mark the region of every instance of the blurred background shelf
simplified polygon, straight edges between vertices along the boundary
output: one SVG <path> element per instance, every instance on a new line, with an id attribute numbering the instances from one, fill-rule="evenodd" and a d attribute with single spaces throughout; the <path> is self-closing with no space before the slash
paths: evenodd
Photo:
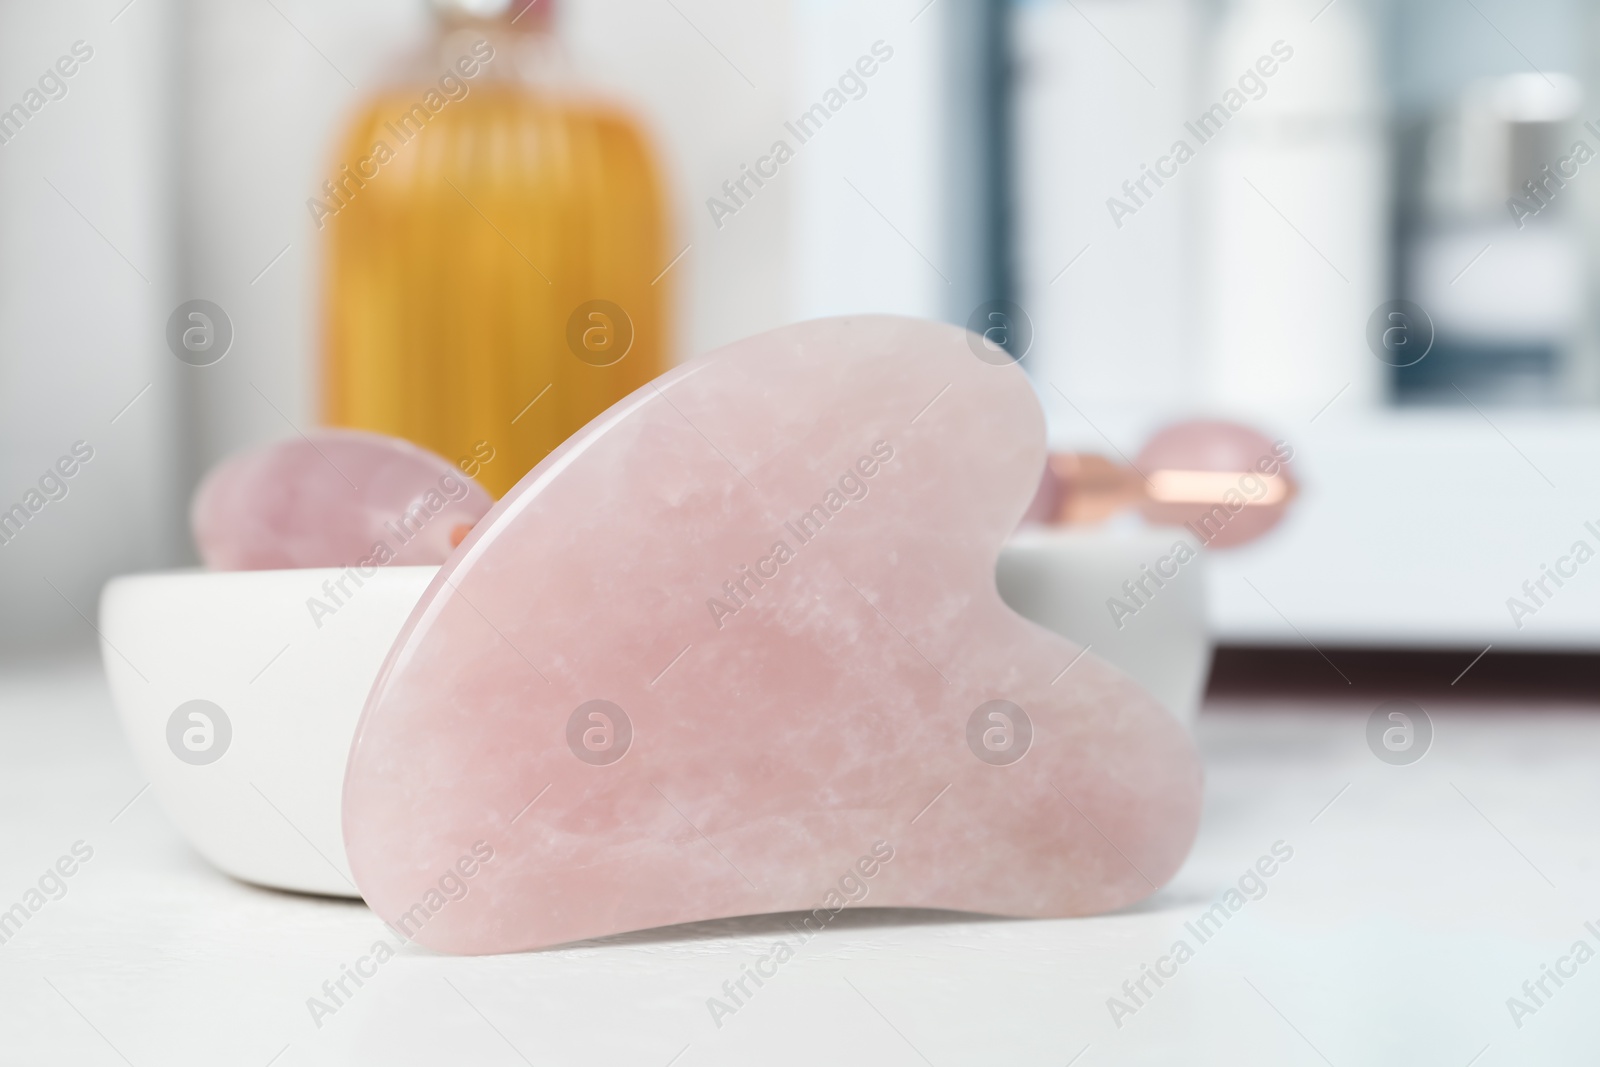
<path id="1" fill-rule="evenodd" d="M 1278 537 L 1211 560 L 1213 622 L 1220 642 L 1242 644 L 1319 644 L 1404 647 L 1593 648 L 1600 643 L 1600 616 L 1593 607 L 1600 588 L 1600 559 L 1584 565 L 1531 616 L 1522 616 L 1520 629 L 1507 606 L 1508 597 L 1528 598 L 1522 587 L 1582 540 L 1600 552 L 1600 536 L 1584 527 L 1590 521 L 1600 530 L 1600 414 L 1588 411 L 1533 413 L 1402 409 L 1342 422 L 1332 410 L 1302 432 L 1282 431 L 1301 448 L 1306 491 Z"/>
<path id="2" fill-rule="evenodd" d="M 1345 413 L 1336 403 L 1320 415 L 1266 425 L 1267 432 L 1292 444 L 1304 490 L 1281 527 L 1257 543 L 1208 557 L 1212 623 L 1219 644 L 1445 648 L 1593 649 L 1600 641 L 1600 617 L 1593 604 L 1600 587 L 1600 558 L 1576 569 L 1578 573 L 1517 627 L 1505 601 L 1513 596 L 1528 600 L 1521 583 L 1541 577 L 1541 564 L 1554 565 L 1580 538 L 1600 553 L 1600 535 L 1584 529 L 1587 521 L 1600 528 L 1600 412 L 1583 409 L 1541 411 L 1405 408 Z M 1046 388 L 1040 396 L 1052 420 L 1052 444 L 1061 449 L 1116 449 L 1131 456 L 1162 420 L 1109 407 L 1073 409 Z"/>
<path id="3" fill-rule="evenodd" d="M 1294 52 L 1230 128 L 1119 229 L 1105 207 L 1239 76 L 1238 58 L 1273 46 L 1251 0 L 780 0 L 754 5 L 728 0 L 566 0 L 560 32 L 595 82 L 639 111 L 661 150 L 671 202 L 679 359 L 802 317 L 882 310 L 965 323 L 983 300 L 1005 294 L 1031 315 L 1036 343 L 1028 359 L 1058 445 L 1132 453 L 1163 422 L 1202 413 L 1239 417 L 1294 445 L 1306 492 L 1285 526 L 1264 543 L 1212 561 L 1215 632 L 1226 643 L 1579 648 L 1600 642 L 1589 566 L 1517 628 L 1505 603 L 1584 534 L 1600 445 L 1595 256 L 1600 178 L 1587 164 L 1542 218 L 1560 239 L 1514 246 L 1502 196 L 1520 172 L 1579 135 L 1593 98 L 1597 29 L 1588 8 L 1563 0 L 1524 4 L 1293 0 L 1272 7 Z M 15 651 L 93 638 L 85 621 L 107 576 L 189 561 L 183 514 L 193 481 L 222 455 L 314 422 L 322 238 L 308 212 L 341 127 L 390 61 L 426 35 L 426 0 L 276 0 L 275 4 L 145 0 L 0 8 L 0 101 L 12 100 L 77 39 L 95 49 L 67 89 L 0 149 L 0 508 L 11 504 L 78 439 L 95 447 L 95 461 L 0 554 L 0 647 Z M 894 57 L 735 217 L 714 219 L 706 204 L 879 41 Z M 1439 292 L 1440 350 L 1406 374 L 1384 366 L 1364 344 L 1373 300 Z M 1270 149 L 1272 131 L 1313 116 L 1363 132 L 1357 148 L 1319 141 L 1321 157 L 1384 182 L 1352 199 L 1345 179 L 1305 178 Z M 162 328 L 172 307 L 191 297 L 218 301 L 235 322 L 235 348 L 213 368 L 183 367 L 166 352 Z M 1564 264 L 1558 294 L 1526 301 L 1510 280 Z M 1254 274 L 1217 249 L 1218 233 L 1264 248 Z M 1325 288 L 1338 299 L 1283 317 L 1285 300 Z M 1339 86 L 1359 85 L 1362 107 L 1328 110 Z M 1220 303 L 1208 280 L 1229 269 L 1238 283 Z M 1250 368 L 1279 368 L 1256 389 Z"/>

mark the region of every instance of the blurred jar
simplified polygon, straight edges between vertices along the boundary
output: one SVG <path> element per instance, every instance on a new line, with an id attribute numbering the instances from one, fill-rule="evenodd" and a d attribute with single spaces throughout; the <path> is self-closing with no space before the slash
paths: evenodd
<path id="1" fill-rule="evenodd" d="M 1274 0 L 1228 0 L 1212 45 L 1211 74 L 1190 132 L 1210 174 L 1204 202 L 1201 269 L 1209 398 L 1215 407 L 1271 422 L 1294 410 L 1312 415 L 1338 395 L 1342 412 L 1373 407 L 1382 397 L 1383 370 L 1359 342 L 1372 309 L 1380 303 L 1386 282 L 1387 154 L 1384 132 L 1386 104 L 1378 77 L 1372 26 L 1363 4 L 1335 3 L 1322 8 L 1312 27 L 1303 6 Z"/>
<path id="2" fill-rule="evenodd" d="M 552 0 L 433 0 L 438 17 L 436 37 L 359 110 L 342 143 L 316 219 L 326 236 L 323 404 L 324 422 L 397 435 L 447 456 L 497 496 L 590 419 L 668 367 L 667 237 L 658 166 L 642 129 L 624 109 L 581 90 L 551 29 Z"/>
<path id="3" fill-rule="evenodd" d="M 1434 340 L 1425 360 L 1398 368 L 1397 381 L 1401 402 L 1545 404 L 1571 394 L 1565 382 L 1575 366 L 1584 331 L 1585 254 L 1576 184 L 1596 180 L 1583 173 L 1600 167 L 1600 138 L 1579 126 L 1582 89 L 1575 78 L 1554 72 L 1481 78 L 1470 83 L 1426 127 L 1417 189 L 1407 199 L 1416 205 L 1402 250 L 1405 291 L 1431 318 Z"/>

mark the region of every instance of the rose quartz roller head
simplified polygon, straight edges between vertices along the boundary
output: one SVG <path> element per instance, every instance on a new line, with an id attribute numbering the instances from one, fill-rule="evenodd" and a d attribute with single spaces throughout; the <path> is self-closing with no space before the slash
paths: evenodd
<path id="1" fill-rule="evenodd" d="M 1094 523 L 1134 507 L 1152 524 L 1188 526 L 1208 547 L 1228 548 L 1256 539 L 1278 524 L 1299 489 L 1287 464 L 1294 452 L 1286 442 L 1275 442 L 1247 427 L 1218 420 L 1191 420 L 1158 431 L 1129 466 L 1093 454 L 1063 453 L 1051 454 L 1027 520 L 1050 524 Z"/>

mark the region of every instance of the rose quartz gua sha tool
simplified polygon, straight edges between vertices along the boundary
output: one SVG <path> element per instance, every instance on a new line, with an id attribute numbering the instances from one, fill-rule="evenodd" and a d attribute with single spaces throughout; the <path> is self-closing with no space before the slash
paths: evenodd
<path id="1" fill-rule="evenodd" d="M 1149 523 L 1187 527 L 1208 547 L 1227 548 L 1253 541 L 1278 525 L 1299 489 L 1288 465 L 1293 449 L 1242 425 L 1216 420 L 1192 420 L 1166 427 L 1153 437 L 1130 464 L 1120 464 L 1102 456 L 1086 453 L 1051 454 L 1026 520 L 1061 525 L 1100 522 L 1123 510 L 1137 508 Z"/>
<path id="2" fill-rule="evenodd" d="M 605 412 L 530 472 L 471 533 L 421 599 L 378 676 L 353 742 L 344 789 L 344 835 L 351 868 L 366 902 L 403 935 L 448 953 L 505 953 L 649 927 L 746 914 L 803 910 L 812 928 L 849 903 L 951 909 L 1030 917 L 1077 916 L 1117 909 L 1152 894 L 1176 872 L 1196 835 L 1202 772 L 1190 735 L 1143 690 L 1088 652 L 1016 615 L 996 593 L 996 555 L 1032 497 L 1045 458 L 1043 414 L 1020 368 L 977 358 L 978 339 L 955 327 L 887 316 L 812 321 L 744 340 L 674 370 Z"/>
<path id="3" fill-rule="evenodd" d="M 319 430 L 234 455 L 216 466 L 196 490 L 190 521 L 202 560 L 215 571 L 398 564 L 441 564 L 469 530 L 493 505 L 489 494 L 442 457 L 396 438 L 351 430 Z"/>

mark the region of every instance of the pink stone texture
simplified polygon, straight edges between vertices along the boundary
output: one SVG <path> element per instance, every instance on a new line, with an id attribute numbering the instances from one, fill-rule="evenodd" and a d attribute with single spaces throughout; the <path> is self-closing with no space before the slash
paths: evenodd
<path id="1" fill-rule="evenodd" d="M 1134 461 L 1138 470 L 1148 473 L 1163 469 L 1238 473 L 1239 497 L 1250 502 L 1262 484 L 1263 472 L 1270 470 L 1284 481 L 1287 494 L 1277 502 L 1258 505 L 1252 503 L 1236 512 L 1219 513 L 1226 521 L 1205 522 L 1217 504 L 1142 502 L 1141 509 L 1146 520 L 1160 525 L 1186 525 L 1207 531 L 1205 544 L 1213 549 L 1234 547 L 1258 539 L 1279 524 L 1286 514 L 1297 484 L 1286 460 L 1293 451 L 1247 426 L 1219 420 L 1185 420 L 1164 428 L 1148 441 Z"/>
<path id="2" fill-rule="evenodd" d="M 359 431 L 323 429 L 230 456 L 211 471 L 197 490 L 191 509 L 191 525 L 200 556 L 209 568 L 221 570 L 440 564 L 494 503 L 489 494 L 440 456 L 398 439 Z"/>
<path id="3" fill-rule="evenodd" d="M 847 905 L 951 909 L 1024 917 L 1079 916 L 1123 908 L 1153 893 L 1178 870 L 1196 834 L 1203 776 L 1190 735 L 1144 691 L 1096 657 L 1014 614 L 996 593 L 996 555 L 1032 498 L 1046 454 L 1043 415 L 1021 368 L 977 359 L 960 328 L 887 316 L 817 320 L 744 340 L 673 370 L 601 415 L 529 473 L 471 534 L 421 599 L 374 685 L 349 757 L 342 813 L 348 860 L 367 903 L 403 935 L 447 953 L 505 953 L 688 921 L 794 910 L 813 927 Z"/>

